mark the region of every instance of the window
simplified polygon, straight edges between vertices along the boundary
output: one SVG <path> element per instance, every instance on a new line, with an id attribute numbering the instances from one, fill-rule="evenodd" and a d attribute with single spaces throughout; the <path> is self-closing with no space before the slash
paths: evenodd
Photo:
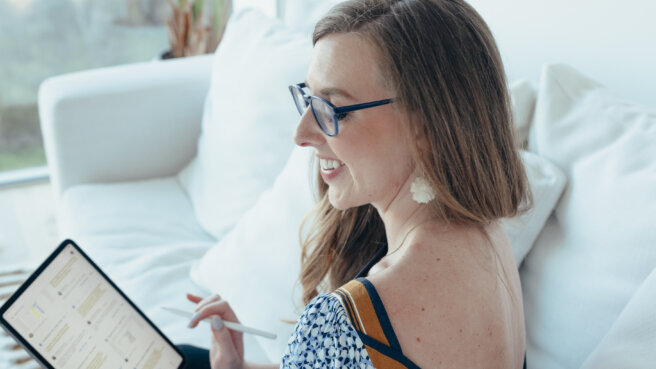
<path id="1" fill-rule="evenodd" d="M 16 172 L 33 173 L 35 167 L 42 167 L 46 164 L 38 115 L 37 96 L 39 85 L 46 77 L 87 69 L 127 63 L 152 60 L 168 48 L 168 35 L 164 23 L 169 11 L 168 2 L 161 0 L 109 0 L 105 1 L 89 0 L 0 0 L 0 178 L 16 178 Z"/>

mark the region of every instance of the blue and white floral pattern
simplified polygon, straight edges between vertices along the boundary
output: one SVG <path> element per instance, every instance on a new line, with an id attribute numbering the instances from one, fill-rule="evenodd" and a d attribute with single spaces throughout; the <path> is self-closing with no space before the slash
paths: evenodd
<path id="1" fill-rule="evenodd" d="M 372 369 L 374 368 L 365 347 L 351 323 L 339 299 L 334 294 L 322 294 L 315 297 L 305 308 L 288 342 L 287 348 L 282 359 L 281 369 L 346 368 Z"/>

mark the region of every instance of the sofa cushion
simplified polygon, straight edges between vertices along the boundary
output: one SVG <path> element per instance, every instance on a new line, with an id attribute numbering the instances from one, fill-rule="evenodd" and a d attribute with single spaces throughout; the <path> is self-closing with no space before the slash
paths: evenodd
<path id="1" fill-rule="evenodd" d="M 175 343 L 187 343 L 209 348 L 211 331 L 204 326 L 191 330 L 186 327 L 188 322 L 161 309 L 163 305 L 193 311 L 194 305 L 186 300 L 185 293 L 206 294 L 189 279 L 189 271 L 192 263 L 200 258 L 214 242 L 213 238 L 205 232 L 195 219 L 193 210 L 185 193 L 175 177 L 134 182 L 72 186 L 63 194 L 59 208 L 58 219 L 61 237 L 74 239 L 80 246 L 149 318 Z M 261 361 L 266 359 L 258 345 L 249 335 L 245 335 L 248 358 Z"/>
<path id="2" fill-rule="evenodd" d="M 563 170 L 570 181 L 555 211 L 527 258 L 521 271 L 526 315 L 528 360 L 532 368 L 578 368 L 601 341 L 639 287 L 656 265 L 656 191 L 656 112 L 625 100 L 573 69 L 563 65 L 550 65 L 543 69 L 535 111 L 535 116 L 529 137 L 529 149 L 551 160 Z"/>
<path id="3" fill-rule="evenodd" d="M 293 149 L 292 134 L 300 117 L 288 90 L 289 84 L 303 82 L 310 61 L 312 45 L 310 37 L 304 34 L 291 32 L 281 23 L 253 9 L 245 9 L 231 16 L 222 40 L 214 56 L 210 87 L 206 101 L 197 158 L 182 172 L 180 177 L 191 199 L 199 222 L 215 238 L 220 239 L 255 202 L 260 193 L 271 186 Z"/>

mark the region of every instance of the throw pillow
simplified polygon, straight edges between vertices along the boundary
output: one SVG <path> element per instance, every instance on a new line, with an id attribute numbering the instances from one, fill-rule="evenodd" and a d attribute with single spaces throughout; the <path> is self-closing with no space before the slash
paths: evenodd
<path id="1" fill-rule="evenodd" d="M 292 153 L 284 169 L 271 188 L 263 192 L 255 205 L 245 213 L 233 230 L 207 252 L 197 264 L 191 268 L 191 279 L 205 289 L 219 294 L 230 303 L 239 318 L 244 324 L 277 333 L 277 340 L 272 340 L 256 337 L 271 361 L 278 361 L 283 355 L 286 344 L 294 326 L 282 320 L 296 320 L 300 301 L 300 294 L 294 292 L 300 270 L 299 225 L 314 204 L 310 181 L 310 158 L 314 153 L 313 149 L 297 147 Z"/>
<path id="2" fill-rule="evenodd" d="M 511 84 L 510 91 L 513 115 L 514 123 L 514 131 L 518 147 L 522 148 L 526 148 L 528 138 L 528 134 L 534 111 L 536 96 L 536 88 L 529 80 L 519 80 Z"/>
<path id="3" fill-rule="evenodd" d="M 581 369 L 614 369 L 619 368 L 648 369 L 652 368 L 656 362 L 656 320 L 656 273 L 655 267 L 650 274 L 632 297 L 600 344 L 584 363 Z"/>
<path id="4" fill-rule="evenodd" d="M 285 24 L 294 29 L 304 32 L 309 35 L 311 35 L 317 22 L 335 5 L 344 1 L 342 0 L 285 0 L 282 15 Z"/>
<path id="5" fill-rule="evenodd" d="M 520 153 L 528 179 L 533 198 L 532 207 L 524 213 L 512 218 L 503 219 L 502 224 L 512 244 L 516 264 L 520 265 L 530 250 L 563 192 L 567 180 L 562 171 L 548 160 L 528 151 L 521 150 Z"/>
<path id="6" fill-rule="evenodd" d="M 572 68 L 564 65 L 547 65 L 543 70 L 536 103 L 534 120 L 529 136 L 529 148 L 552 161 L 564 171 L 570 182 L 551 218 L 521 268 L 527 327 L 527 353 L 530 366 L 536 368 L 579 368 L 600 343 L 636 291 L 656 265 L 656 174 L 656 112 L 625 100 Z M 628 356 L 624 364 L 616 367 L 633 367 Z"/>
<path id="7" fill-rule="evenodd" d="M 299 118 L 287 86 L 304 80 L 308 68 L 312 50 L 311 40 L 308 36 L 290 31 L 278 21 L 252 9 L 245 9 L 231 16 L 223 38 L 214 56 L 210 88 L 206 102 L 197 157 L 181 174 L 179 179 L 189 195 L 199 222 L 215 238 L 220 239 L 256 201 L 261 192 L 270 187 L 283 167 L 293 148 L 292 135 Z"/>

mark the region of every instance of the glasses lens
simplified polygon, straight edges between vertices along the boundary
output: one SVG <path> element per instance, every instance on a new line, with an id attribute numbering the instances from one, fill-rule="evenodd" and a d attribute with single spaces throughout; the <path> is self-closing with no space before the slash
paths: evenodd
<path id="1" fill-rule="evenodd" d="M 295 86 L 290 86 L 290 91 L 292 95 L 295 104 L 299 113 L 299 114 L 303 115 L 308 106 L 308 105 L 303 95 L 303 93 L 301 89 Z"/>
<path id="2" fill-rule="evenodd" d="M 334 119 L 334 112 L 333 107 L 329 105 L 326 101 L 318 98 L 312 98 L 311 102 L 314 115 L 321 129 L 328 135 L 332 136 L 336 134 L 336 127 Z"/>

